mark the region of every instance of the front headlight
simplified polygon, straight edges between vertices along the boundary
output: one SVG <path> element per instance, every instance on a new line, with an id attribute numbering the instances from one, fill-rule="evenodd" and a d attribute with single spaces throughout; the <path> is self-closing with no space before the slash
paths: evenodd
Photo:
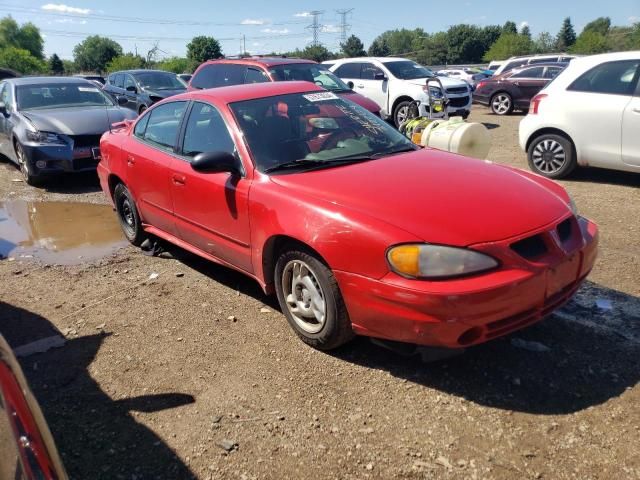
<path id="1" fill-rule="evenodd" d="M 487 255 L 469 249 L 427 244 L 405 244 L 390 248 L 387 253 L 387 260 L 392 270 L 402 276 L 412 278 L 434 279 L 461 276 L 493 269 L 499 265 L 498 261 Z"/>
<path id="2" fill-rule="evenodd" d="M 423 86 L 422 88 L 424 92 L 435 99 L 440 99 L 444 97 L 440 88 L 431 86 L 427 87 L 428 86 Z"/>
<path id="3" fill-rule="evenodd" d="M 32 131 L 27 131 L 26 134 L 27 139 L 30 141 L 42 143 L 64 143 L 62 139 L 58 134 L 50 132 Z"/>

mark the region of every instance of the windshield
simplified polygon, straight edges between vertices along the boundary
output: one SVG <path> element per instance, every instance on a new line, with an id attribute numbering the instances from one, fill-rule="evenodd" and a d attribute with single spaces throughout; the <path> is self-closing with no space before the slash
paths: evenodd
<path id="1" fill-rule="evenodd" d="M 290 81 L 299 80 L 311 82 L 331 91 L 350 91 L 350 88 L 340 79 L 334 74 L 328 70 L 326 65 L 314 64 L 289 64 L 272 67 L 268 69 L 275 81 Z"/>
<path id="2" fill-rule="evenodd" d="M 382 120 L 356 104 L 343 100 L 331 92 L 322 91 L 305 94 L 293 94 L 262 98 L 232 103 L 230 106 L 245 137 L 258 169 L 263 172 L 276 169 L 281 165 L 299 162 L 299 169 L 316 168 L 320 165 L 330 166 L 351 157 L 356 157 L 360 160 L 370 159 L 374 156 L 415 149 L 412 143 L 396 130 Z"/>
<path id="3" fill-rule="evenodd" d="M 114 102 L 96 86 L 88 82 L 86 83 L 60 83 L 29 85 L 21 85 L 17 86 L 17 106 L 19 110 L 61 108 L 76 107 L 99 106 L 113 106 Z"/>
<path id="4" fill-rule="evenodd" d="M 180 80 L 176 74 L 165 72 L 149 72 L 145 73 L 140 73 L 135 75 L 135 78 L 143 89 L 154 90 L 185 90 L 186 88 L 185 84 Z"/>
<path id="5" fill-rule="evenodd" d="M 427 68 L 420 65 L 412 61 L 406 60 L 404 61 L 400 61 L 384 62 L 384 66 L 397 78 L 407 80 L 413 79 L 426 78 L 435 76 L 433 72 Z"/>

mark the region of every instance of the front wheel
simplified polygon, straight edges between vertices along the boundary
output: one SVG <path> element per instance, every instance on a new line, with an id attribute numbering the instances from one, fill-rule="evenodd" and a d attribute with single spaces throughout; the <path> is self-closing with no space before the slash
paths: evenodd
<path id="1" fill-rule="evenodd" d="M 15 150 L 19 168 L 25 183 L 32 186 L 36 186 L 39 185 L 39 178 L 33 175 L 32 168 L 30 164 L 27 156 L 21 144 L 16 141 L 15 146 Z"/>
<path id="2" fill-rule="evenodd" d="M 512 98 L 507 92 L 502 92 L 495 95 L 491 98 L 491 109 L 494 114 L 499 115 L 507 115 L 512 112 L 514 107 Z"/>
<path id="3" fill-rule="evenodd" d="M 396 128 L 399 128 L 403 123 L 409 119 L 409 113 L 410 109 L 411 101 L 402 101 L 397 104 L 395 108 L 393 113 L 393 117 Z"/>
<path id="4" fill-rule="evenodd" d="M 123 232 L 128 241 L 136 246 L 140 246 L 146 237 L 136 205 L 130 192 L 124 184 L 120 183 L 115 187 L 113 196 L 117 214 Z"/>
<path id="5" fill-rule="evenodd" d="M 314 255 L 294 249 L 282 253 L 277 261 L 275 271 L 275 285 L 279 304 L 289 323 L 298 336 L 307 344 L 320 350 L 329 350 L 339 347 L 352 339 L 354 335 L 346 308 L 335 278 L 331 270 Z"/>
<path id="6" fill-rule="evenodd" d="M 555 134 L 544 134 L 534 139 L 529 146 L 528 151 L 528 162 L 532 171 L 549 178 L 556 179 L 562 178 L 570 174 L 577 166 L 574 149 L 572 143 L 565 137 Z"/>

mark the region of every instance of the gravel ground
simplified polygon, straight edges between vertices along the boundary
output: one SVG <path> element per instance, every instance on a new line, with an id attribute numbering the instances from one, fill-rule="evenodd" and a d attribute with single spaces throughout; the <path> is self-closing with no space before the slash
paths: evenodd
<path id="1" fill-rule="evenodd" d="M 308 348 L 293 335 L 273 298 L 264 296 L 255 282 L 174 248 L 159 257 L 148 257 L 129 246 L 95 263 L 72 266 L 43 265 L 27 258 L 0 261 L 0 330 L 14 346 L 60 331 L 68 341 L 63 347 L 20 359 L 47 418 L 72 479 L 290 478 L 507 479 L 520 478 L 581 479 L 640 478 L 640 367 L 640 245 L 640 175 L 588 169 L 563 182 L 583 213 L 601 226 L 601 254 L 591 277 L 572 302 L 540 324 L 444 361 L 424 364 L 419 357 L 404 357 L 359 339 L 335 352 L 323 353 Z M 42 191 L 11 180 L 19 176 L 12 166 L 0 163 L 0 199 L 106 202 L 92 176 L 61 182 Z M 470 119 L 489 125 L 494 145 L 489 156 L 492 161 L 526 168 L 526 158 L 517 145 L 518 115 L 501 119 L 478 107 Z"/>

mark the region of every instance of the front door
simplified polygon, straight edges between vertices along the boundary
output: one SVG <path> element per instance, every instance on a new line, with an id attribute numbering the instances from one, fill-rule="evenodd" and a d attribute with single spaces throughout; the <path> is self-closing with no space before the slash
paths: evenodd
<path id="1" fill-rule="evenodd" d="M 233 265 L 249 273 L 253 272 L 250 248 L 250 233 L 248 213 L 248 198 L 250 183 L 244 176 L 225 173 L 205 173 L 193 171 L 190 163 L 198 153 L 223 151 L 237 154 L 237 150 L 225 121 L 216 108 L 209 104 L 201 102 L 194 102 L 186 121 L 180 156 L 181 160 L 177 160 L 172 164 L 171 185 L 176 223 L 179 235 L 183 240 L 205 252 Z"/>
<path id="2" fill-rule="evenodd" d="M 173 163 L 177 162 L 175 155 L 178 133 L 187 104 L 184 100 L 162 104 L 148 112 L 137 124 L 133 136 L 127 137 L 127 144 L 122 146 L 126 156 L 127 168 L 127 182 L 133 194 L 144 223 L 154 226 L 172 235 L 177 236 L 173 214 L 173 204 L 171 196 L 171 168 Z"/>
<path id="3" fill-rule="evenodd" d="M 386 111 L 387 107 L 388 91 L 388 80 L 383 80 L 381 77 L 386 74 L 377 66 L 369 62 L 362 63 L 361 77 L 359 82 L 356 82 L 356 91 L 371 99 L 384 109 Z M 387 114 L 391 114 L 393 112 L 384 112 Z"/>
<path id="4" fill-rule="evenodd" d="M 132 76 L 128 74 L 124 74 L 124 87 L 123 96 L 127 99 L 127 103 L 125 106 L 133 110 L 138 110 L 138 94 L 136 82 Z"/>
<path id="5" fill-rule="evenodd" d="M 622 128 L 622 158 L 624 163 L 630 165 L 640 167 L 640 89 L 638 95 L 634 96 L 627 106 L 623 115 Z"/>

